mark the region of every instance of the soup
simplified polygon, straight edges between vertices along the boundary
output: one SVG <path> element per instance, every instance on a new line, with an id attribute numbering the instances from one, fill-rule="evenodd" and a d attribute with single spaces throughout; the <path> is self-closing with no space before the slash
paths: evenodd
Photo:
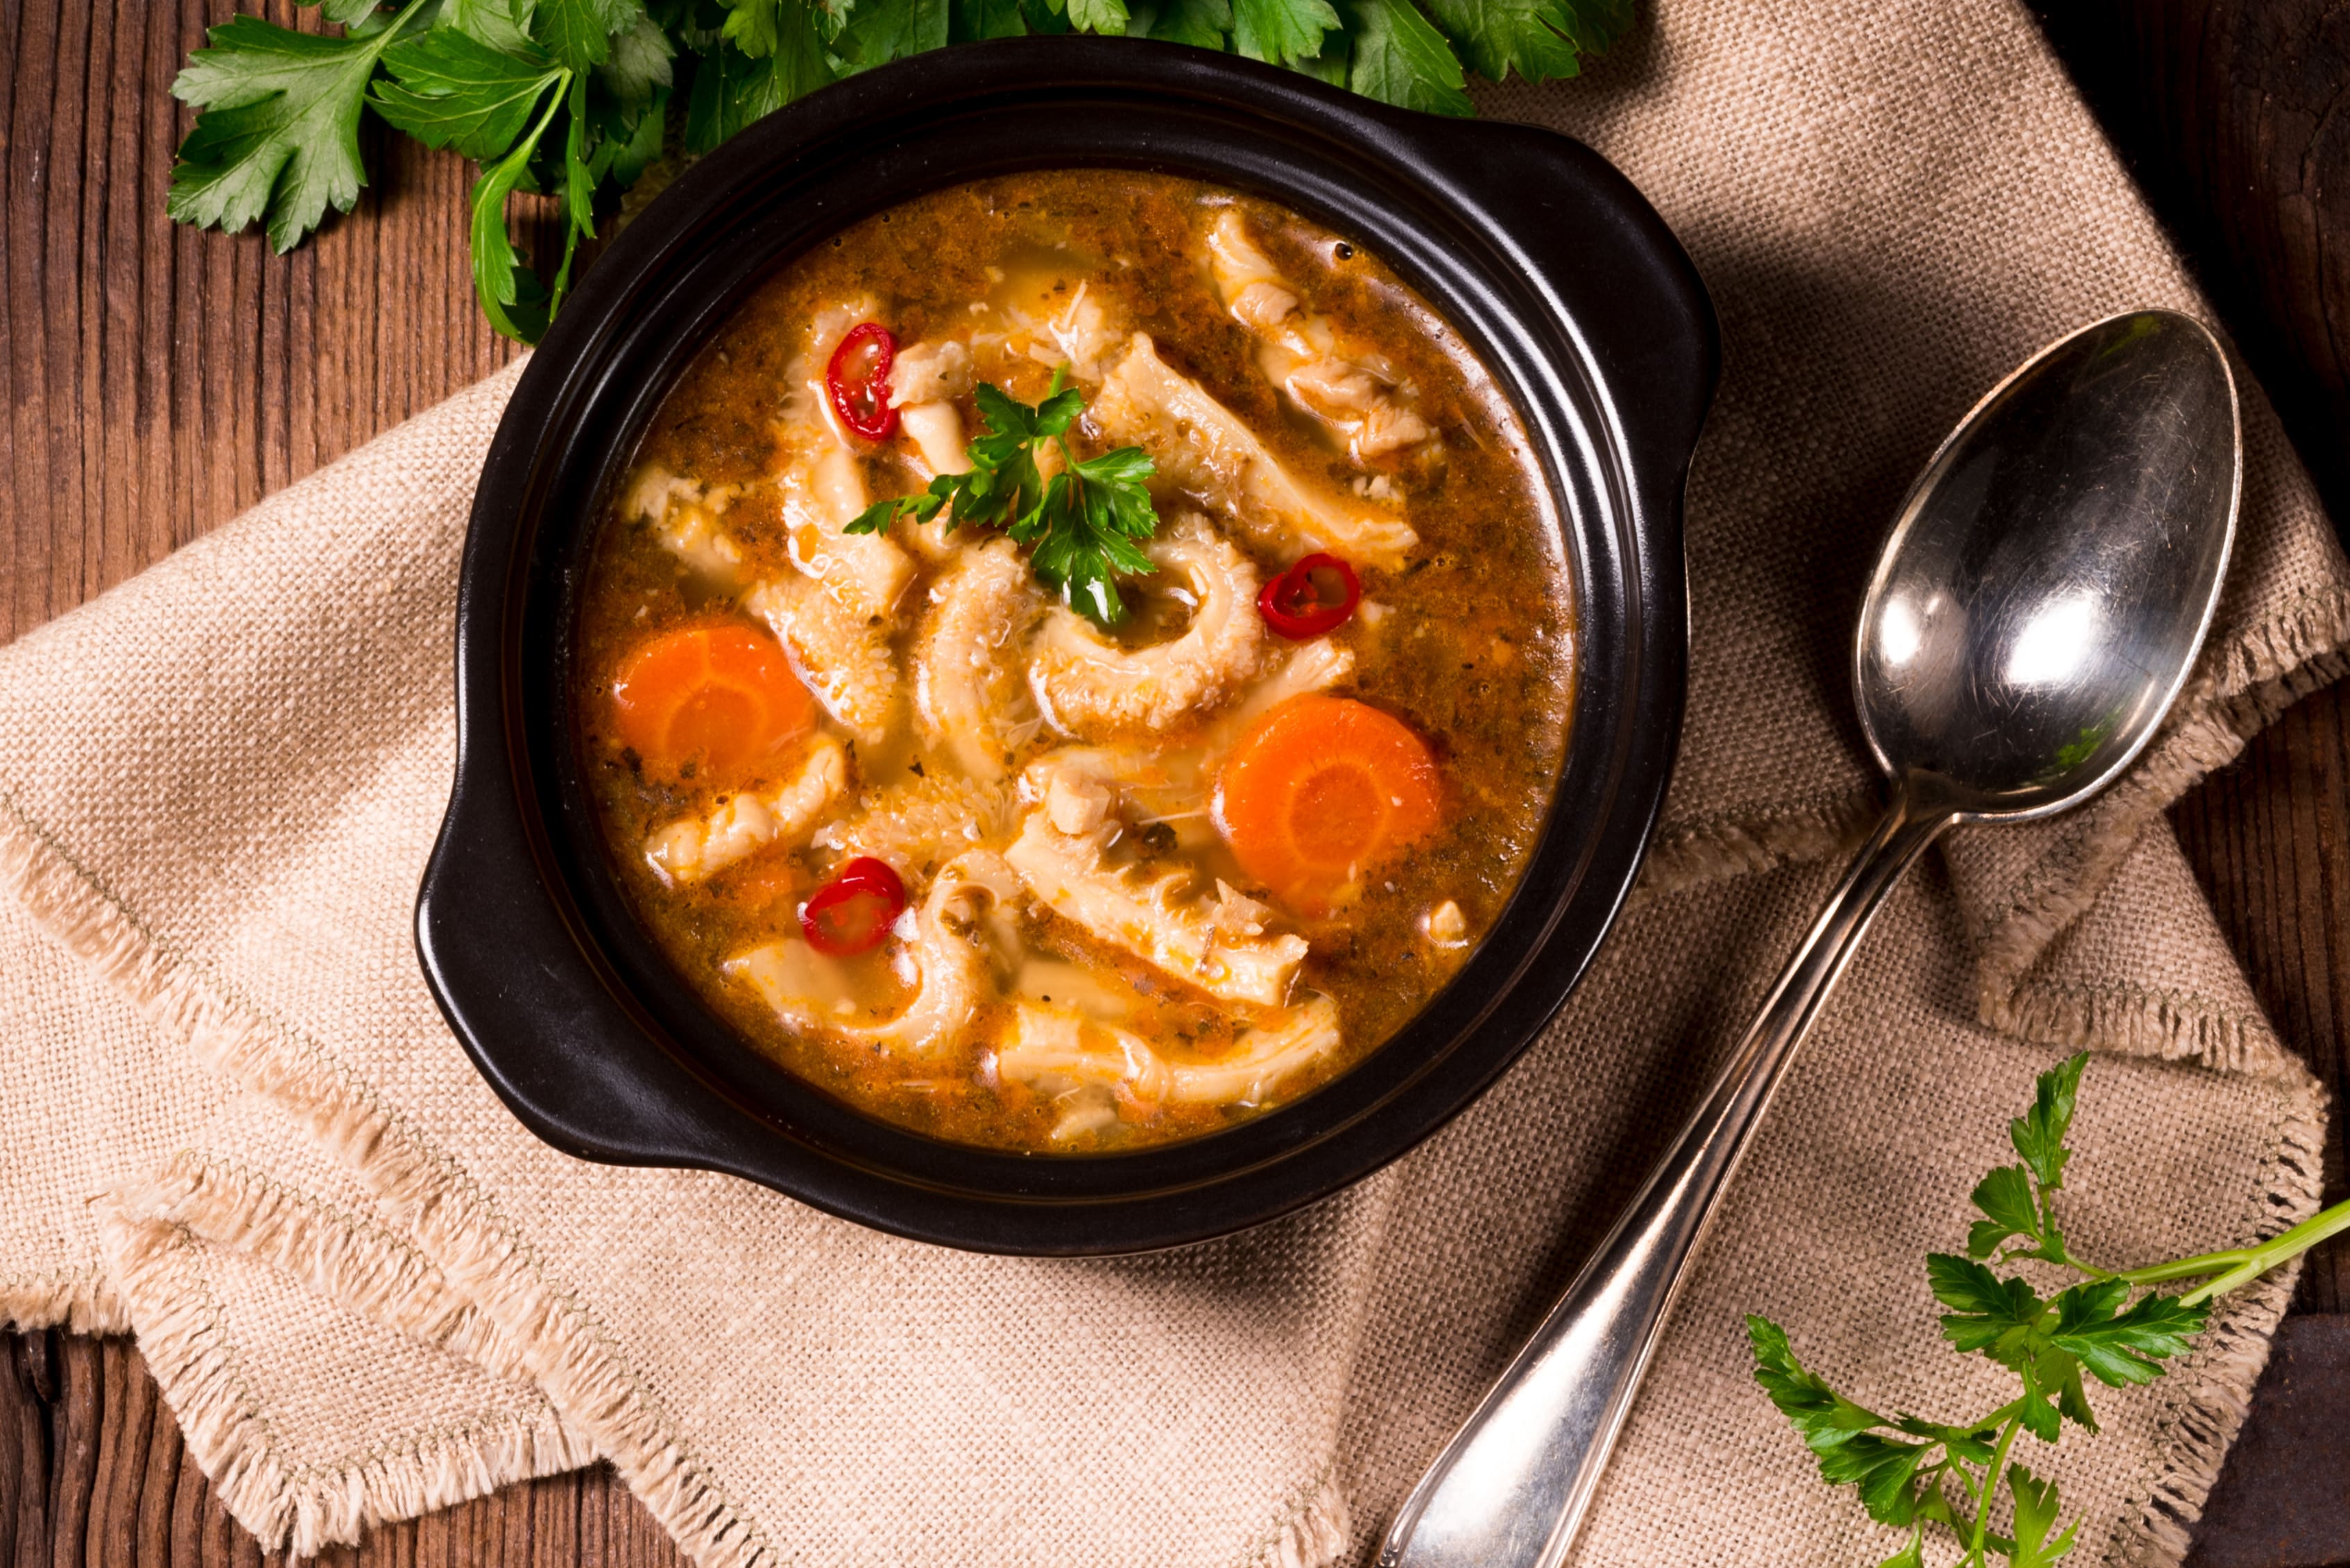
<path id="1" fill-rule="evenodd" d="M 1519 420 L 1464 343 L 1366 248 L 1266 202 L 1173 176 L 1094 170 L 1022 174 L 944 190 L 870 218 L 792 261 L 735 312 L 663 401 L 599 527 L 581 597 L 573 694 L 579 747 L 619 877 L 646 929 L 709 1005 L 780 1064 L 874 1116 L 948 1140 L 1039 1154 L 1109 1152 L 1207 1134 L 1311 1091 L 1391 1037 L 1451 979 L 1503 909 L 1536 838 L 1565 747 L 1574 630 L 1558 528 Z"/>

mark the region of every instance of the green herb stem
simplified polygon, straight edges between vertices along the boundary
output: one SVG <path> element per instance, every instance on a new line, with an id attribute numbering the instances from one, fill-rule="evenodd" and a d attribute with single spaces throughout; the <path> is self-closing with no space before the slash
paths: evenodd
<path id="1" fill-rule="evenodd" d="M 2329 1208 L 2265 1242 L 2251 1248 L 2205 1254 L 2122 1276 L 2136 1282 L 2154 1278 L 2185 1278 L 2218 1271 L 2217 1275 L 2181 1298 L 2183 1304 L 2195 1305 L 2249 1283 L 2272 1269 L 2334 1236 L 2350 1230 L 2350 1200 Z"/>
<path id="2" fill-rule="evenodd" d="M 2048 1568 L 2074 1549 L 2082 1520 L 2064 1526 L 2058 1481 L 2010 1459 L 2019 1428 L 2054 1446 L 2068 1427 L 2098 1431 L 2086 1395 L 2094 1383 L 2118 1389 L 2147 1385 L 2207 1327 L 2211 1299 L 2242 1286 L 2324 1241 L 2350 1232 L 2350 1201 L 2334 1205 L 2265 1241 L 2119 1272 L 2097 1268 L 2070 1255 L 2053 1203 L 2073 1154 L 2064 1146 L 2087 1054 L 2079 1052 L 2038 1077 L 2034 1106 L 2009 1124 L 2010 1141 L 2022 1163 L 1997 1167 L 1974 1187 L 1966 1254 L 1929 1252 L 1926 1272 L 1945 1341 L 1962 1354 L 1980 1355 L 2022 1380 L 2022 1397 L 1961 1428 L 1908 1414 L 1890 1423 L 1846 1397 L 1796 1359 L 1785 1330 L 1762 1316 L 1748 1317 L 1757 1381 L 1816 1457 L 1824 1480 L 1857 1487 L 1867 1513 L 1880 1523 L 1913 1532 L 1887 1568 L 1922 1568 L 1918 1521 L 1941 1523 L 1964 1552 L 1955 1568 L 1988 1568 L 1994 1554 L 2012 1568 Z M 2028 1259 L 2057 1264 L 2086 1277 L 2043 1300 L 2031 1281 L 1992 1269 Z M 1989 1520 L 2003 1482 L 2015 1505 L 2012 1540 L 1991 1532 Z M 2184 1295 L 2153 1288 L 2168 1281 L 2202 1280 Z M 1926 1446 L 1901 1443 L 1889 1432 L 1930 1439 Z M 1940 1460 L 1927 1466 L 1932 1440 L 1943 1444 Z"/>
<path id="3" fill-rule="evenodd" d="M 410 20 L 427 5 L 428 0 L 409 0 L 386 26 L 376 40 L 376 47 L 379 54 L 397 39 Z"/>
<path id="4" fill-rule="evenodd" d="M 1963 1428 L 1970 1435 L 1996 1427 L 2018 1416 L 2024 1401 L 2017 1399 L 2002 1406 Z"/>
<path id="5" fill-rule="evenodd" d="M 508 155 L 508 160 L 519 166 L 527 161 L 558 111 L 565 106 L 567 92 L 572 73 L 566 70 L 554 79 L 555 90 L 546 96 L 545 107 L 524 138 Z"/>
<path id="6" fill-rule="evenodd" d="M 504 335 L 526 342 L 535 341 L 546 326 L 545 296 L 538 295 L 536 275 L 517 266 L 506 220 L 505 202 L 519 183 L 538 144 L 565 104 L 573 73 L 567 68 L 549 75 L 546 101 L 536 120 L 501 160 L 485 166 L 473 187 L 473 254 L 478 302 L 494 327 Z"/>
<path id="7" fill-rule="evenodd" d="M 2009 1450 L 2022 1420 L 2020 1411 L 2005 1422 L 1995 1448 L 1991 1464 L 1986 1469 L 1978 1504 L 1977 1514 L 1966 1561 L 1979 1564 L 1985 1563 L 1984 1554 L 1991 1504 L 1996 1493 L 1998 1480 L 2005 1467 Z"/>
<path id="8" fill-rule="evenodd" d="M 2318 1213 L 2268 1241 L 2255 1246 L 2216 1251 L 2126 1271 L 2104 1271 L 2068 1256 L 2061 1261 L 2066 1265 L 2099 1280 L 2118 1279 L 2135 1286 L 2212 1276 L 2209 1283 L 2180 1298 L 2185 1304 L 2194 1305 L 2242 1285 L 2314 1246 L 2350 1229 L 2350 1200 Z"/>

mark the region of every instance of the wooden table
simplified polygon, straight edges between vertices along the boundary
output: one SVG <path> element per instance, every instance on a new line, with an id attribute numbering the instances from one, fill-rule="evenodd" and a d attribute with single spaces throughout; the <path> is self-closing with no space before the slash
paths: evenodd
<path id="1" fill-rule="evenodd" d="M 223 0 L 0 0 L 0 110 L 6 185 L 0 261 L 7 292 L 0 364 L 7 392 L 0 502 L 0 640 L 23 633 L 124 578 L 274 490 L 490 370 L 514 352 L 484 327 L 468 294 L 463 213 L 468 168 L 400 145 L 366 148 L 375 180 L 358 212 L 292 257 L 272 257 L 257 238 L 192 234 L 162 219 L 170 153 L 185 121 L 165 89 L 203 26 L 227 14 Z M 2338 0 L 2053 0 L 2043 23 L 2182 243 L 2341 517 L 2350 517 L 2350 6 Z M 47 1334 L 0 1336 L 0 1565 L 259 1563 L 262 1554 L 218 1506 L 129 1342 Z M 2173 813 L 2189 855 L 2271 1016 L 2338 1095 L 2350 1070 L 2350 695 L 2335 688 L 2305 701 Z M 2350 1563 L 2350 1249 L 2316 1258 L 2195 1551 L 2203 1568 L 2292 1568 Z M 325 1561 L 377 1564 L 654 1564 L 680 1559 L 607 1469 L 527 1485 L 374 1535 Z M 2337 1120 L 2328 1154 L 2329 1196 L 2343 1195 L 2344 1122 Z"/>

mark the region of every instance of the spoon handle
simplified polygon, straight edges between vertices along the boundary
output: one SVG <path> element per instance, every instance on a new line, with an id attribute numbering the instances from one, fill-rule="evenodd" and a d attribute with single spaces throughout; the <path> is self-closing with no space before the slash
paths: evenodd
<path id="1" fill-rule="evenodd" d="M 1627 1210 L 1403 1505 L 1378 1559 L 1381 1568 L 1557 1568 L 1574 1539 L 1692 1253 L 1794 1050 L 1849 961 L 1874 914 L 1918 855 L 1956 819 L 1953 811 L 1923 802 L 1913 782 L 1905 782 L 1700 1106 Z"/>

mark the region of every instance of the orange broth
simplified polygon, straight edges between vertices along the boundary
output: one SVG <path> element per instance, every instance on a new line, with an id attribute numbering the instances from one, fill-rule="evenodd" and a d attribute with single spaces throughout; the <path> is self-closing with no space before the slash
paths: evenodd
<path id="1" fill-rule="evenodd" d="M 1296 1097 L 1360 1061 L 1430 1002 L 1490 928 L 1526 864 L 1564 754 L 1573 664 L 1572 601 L 1547 495 L 1517 416 L 1464 343 L 1367 247 L 1263 202 L 1173 176 L 1078 169 L 954 186 L 866 220 L 785 265 L 736 312 L 666 398 L 600 527 L 582 601 L 575 713 L 593 792 L 622 885 L 660 947 L 718 1013 L 786 1068 L 873 1116 L 947 1140 L 1041 1154 L 1104 1152 L 1201 1136 Z M 1076 460 L 1138 445 L 1154 460 L 1155 572 L 1121 577 L 1124 624 L 1103 631 L 1063 604 L 1000 529 L 899 519 L 879 536 L 842 532 L 870 504 L 920 491 L 980 433 L 979 384 L 1037 405 L 1060 377 L 1086 400 L 1068 439 Z M 1267 583 L 1314 553 L 1347 561 L 1361 600 L 1335 628 L 1292 639 L 1258 607 Z M 867 321 L 887 331 L 896 379 L 851 385 L 846 419 L 825 378 L 842 340 Z M 879 359 L 870 329 L 838 357 L 855 379 Z M 858 879 L 865 861 L 887 866 L 904 909 Z M 1253 770 L 1225 796 L 1235 755 Z"/>

